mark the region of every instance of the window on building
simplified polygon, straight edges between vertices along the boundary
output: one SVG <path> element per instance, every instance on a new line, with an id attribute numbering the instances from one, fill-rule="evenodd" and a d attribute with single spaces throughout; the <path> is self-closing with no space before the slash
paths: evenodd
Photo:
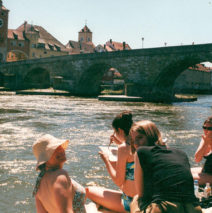
<path id="1" fill-rule="evenodd" d="M 18 35 L 13 32 L 14 39 L 18 40 L 16 39 L 18 39 Z"/>
<path id="2" fill-rule="evenodd" d="M 54 49 L 53 45 L 49 44 L 48 43 L 49 49 L 53 51 Z"/>
<path id="3" fill-rule="evenodd" d="M 12 42 L 11 40 L 11 46 L 16 46 L 17 42 L 13 40 Z"/>
<path id="4" fill-rule="evenodd" d="M 44 51 L 44 54 L 47 54 L 47 51 Z"/>
<path id="5" fill-rule="evenodd" d="M 37 48 L 45 48 L 45 44 L 43 43 L 38 43 Z"/>
<path id="6" fill-rule="evenodd" d="M 31 44 L 32 48 L 36 48 L 36 44 L 32 44 L 32 46 Z"/>
<path id="7" fill-rule="evenodd" d="M 19 42 L 18 45 L 20 47 L 24 47 L 24 42 Z"/>
<path id="8" fill-rule="evenodd" d="M 55 45 L 55 47 L 57 51 L 61 51 L 61 48 L 59 46 Z"/>
<path id="9" fill-rule="evenodd" d="M 32 57 L 35 57 L 35 53 L 33 51 L 32 53 Z"/>
<path id="10" fill-rule="evenodd" d="M 80 39 L 81 43 L 83 41 L 83 37 L 81 37 Z"/>
<path id="11" fill-rule="evenodd" d="M 89 36 L 87 39 L 88 43 L 90 40 Z"/>

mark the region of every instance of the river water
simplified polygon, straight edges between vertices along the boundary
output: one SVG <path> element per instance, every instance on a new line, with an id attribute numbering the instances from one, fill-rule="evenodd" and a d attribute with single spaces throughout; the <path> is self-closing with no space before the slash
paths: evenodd
<path id="1" fill-rule="evenodd" d="M 31 195 L 33 187 L 37 174 L 35 167 L 36 162 L 32 153 L 32 145 L 35 140 L 44 133 L 48 133 L 60 138 L 69 139 L 70 143 L 67 152 L 67 162 L 64 167 L 69 173 L 71 177 L 75 179 L 84 186 L 89 183 L 112 188 L 116 188 L 109 177 L 103 163 L 98 155 L 98 146 L 109 144 L 109 138 L 112 133 L 111 123 L 115 115 L 124 110 L 132 110 L 135 121 L 146 119 L 151 120 L 157 124 L 164 137 L 168 139 L 168 145 L 172 147 L 176 147 L 184 150 L 188 155 L 192 166 L 197 166 L 194 162 L 193 156 L 201 138 L 203 121 L 212 113 L 212 96 L 199 96 L 197 102 L 166 104 L 140 103 L 114 102 L 106 102 L 91 98 L 85 98 L 54 96 L 37 96 L 15 95 L 14 93 L 0 92 L 0 192 L 0 213 L 24 212 L 31 213 L 35 212 L 34 200 Z"/>

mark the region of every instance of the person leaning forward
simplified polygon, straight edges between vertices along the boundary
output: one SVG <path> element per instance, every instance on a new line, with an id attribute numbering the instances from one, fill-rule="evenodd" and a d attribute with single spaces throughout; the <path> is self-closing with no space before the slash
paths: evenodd
<path id="1" fill-rule="evenodd" d="M 50 135 L 44 135 L 36 141 L 33 145 L 33 153 L 37 159 L 36 170 L 41 170 L 36 181 L 35 187 L 33 191 L 33 196 L 35 197 L 37 213 L 84 213 L 85 211 L 84 203 L 85 199 L 85 189 L 79 184 L 70 178 L 67 172 L 63 168 L 66 158 L 65 151 L 68 145 L 69 141 L 67 140 L 62 140 Z"/>
<path id="2" fill-rule="evenodd" d="M 135 123 L 132 127 L 130 132 L 131 138 L 132 151 L 136 151 L 135 158 L 135 182 L 137 194 L 131 204 L 131 213 L 201 213 L 202 211 L 194 194 L 194 189 L 193 180 L 187 155 L 183 151 L 167 147 L 162 140 L 161 133 L 153 122 L 147 120 Z"/>

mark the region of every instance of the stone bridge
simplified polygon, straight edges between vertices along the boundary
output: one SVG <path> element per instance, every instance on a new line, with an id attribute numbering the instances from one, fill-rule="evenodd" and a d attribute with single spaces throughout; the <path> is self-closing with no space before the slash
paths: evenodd
<path id="1" fill-rule="evenodd" d="M 31 88 L 46 88 L 51 87 L 58 89 L 70 91 L 73 95 L 84 96 L 97 96 L 100 92 L 100 85 L 104 73 L 112 67 L 117 69 L 122 75 L 128 87 L 128 95 L 145 97 L 144 98 L 149 101 L 164 102 L 171 101 L 173 97 L 173 84 L 178 75 L 190 66 L 207 61 L 212 61 L 212 44 L 202 44 L 198 45 L 190 45 L 154 48 L 130 50 L 111 52 L 84 54 L 54 57 L 30 60 L 6 63 L 0 64 L 0 85 L 12 89 L 17 90 Z"/>

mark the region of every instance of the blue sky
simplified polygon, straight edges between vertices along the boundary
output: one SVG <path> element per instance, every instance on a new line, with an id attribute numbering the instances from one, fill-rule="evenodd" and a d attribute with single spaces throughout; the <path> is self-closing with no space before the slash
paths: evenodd
<path id="1" fill-rule="evenodd" d="M 3 0 L 3 5 L 10 10 L 9 17 L 9 28 L 14 29 L 21 25 L 25 20 L 29 23 L 42 26 L 60 41 L 64 44 L 67 44 L 69 40 L 78 40 L 78 33 L 85 24 L 87 19 L 87 25 L 93 33 L 93 43 L 96 45 L 103 44 L 110 39 L 121 42 L 125 41 L 133 48 L 142 48 L 142 36 L 144 39 L 144 48 L 164 46 L 165 41 L 168 46 L 192 44 L 193 41 L 195 44 L 208 43 L 212 43 L 212 0 L 122 0 L 62 0 L 58 1 L 54 0 Z"/>

